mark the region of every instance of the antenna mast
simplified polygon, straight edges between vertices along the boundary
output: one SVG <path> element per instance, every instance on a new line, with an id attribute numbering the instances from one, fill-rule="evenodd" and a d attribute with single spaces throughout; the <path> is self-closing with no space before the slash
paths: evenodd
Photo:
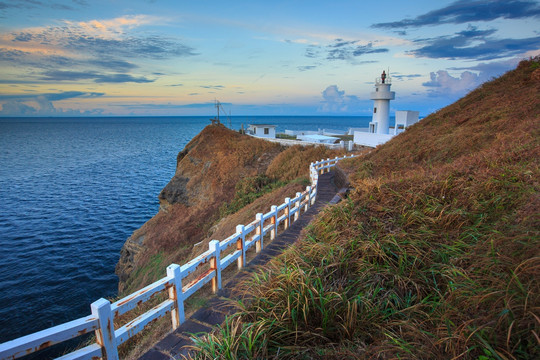
<path id="1" fill-rule="evenodd" d="M 217 118 L 211 119 L 211 121 L 213 125 L 218 124 L 219 126 L 220 122 L 220 108 L 227 117 L 229 128 L 233 129 L 232 128 L 230 113 L 230 110 L 228 116 L 227 113 L 220 102 L 216 98 L 215 101 L 215 106 L 217 110 Z"/>

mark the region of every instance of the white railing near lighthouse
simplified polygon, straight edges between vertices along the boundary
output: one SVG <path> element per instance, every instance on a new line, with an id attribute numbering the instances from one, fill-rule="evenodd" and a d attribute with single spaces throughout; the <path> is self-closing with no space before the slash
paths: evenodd
<path id="1" fill-rule="evenodd" d="M 280 224 L 286 229 L 314 204 L 317 194 L 318 176 L 336 165 L 339 160 L 356 157 L 352 155 L 323 160 L 310 165 L 311 185 L 303 192 L 298 192 L 294 198 L 286 198 L 280 206 L 273 205 L 268 213 L 258 213 L 254 221 L 247 225 L 237 225 L 235 233 L 222 241 L 214 240 L 210 241 L 208 250 L 182 266 L 175 264 L 169 265 L 166 270 L 167 276 L 113 303 L 103 298 L 91 303 L 91 315 L 25 336 L 0 344 L 0 359 L 15 359 L 94 331 L 96 336 L 96 343 L 90 345 L 65 355 L 57 359 L 92 359 L 105 357 L 109 360 L 118 359 L 118 346 L 137 334 L 153 321 L 170 313 L 172 321 L 172 328 L 175 329 L 185 321 L 184 310 L 184 302 L 199 289 L 210 281 L 214 293 L 222 288 L 221 272 L 236 260 L 239 270 L 246 264 L 246 252 L 254 246 L 257 253 L 264 248 L 264 236 L 269 234 L 271 240 L 275 239 Z M 165 290 L 168 294 L 168 298 L 148 311 L 115 330 L 114 320 Z M 197 270 L 199 275 L 192 281 L 183 285 L 183 280 Z M 222 258 L 222 253 L 236 245 L 236 249 Z M 206 269 L 200 269 L 207 264 Z"/>

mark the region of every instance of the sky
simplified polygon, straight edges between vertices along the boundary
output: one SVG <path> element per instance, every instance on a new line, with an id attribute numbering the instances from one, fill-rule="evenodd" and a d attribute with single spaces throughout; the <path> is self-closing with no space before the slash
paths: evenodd
<path id="1" fill-rule="evenodd" d="M 391 103 L 391 114 L 396 110 L 419 110 L 422 117 L 452 103 L 483 83 L 514 68 L 520 60 L 540 54 L 540 0 L 437 0 L 329 1 L 277 0 L 269 1 L 157 0 L 141 1 L 108 0 L 0 0 L 0 116 L 178 116 L 215 115 L 214 101 L 219 100 L 231 115 L 318 115 L 369 116 L 374 103 L 369 99 L 375 80 L 383 70 L 389 72 L 396 97 Z"/>

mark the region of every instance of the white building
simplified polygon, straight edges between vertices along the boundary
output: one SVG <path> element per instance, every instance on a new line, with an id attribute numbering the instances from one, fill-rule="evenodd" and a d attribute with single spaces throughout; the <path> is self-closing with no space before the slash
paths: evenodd
<path id="1" fill-rule="evenodd" d="M 374 100 L 374 104 L 372 120 L 369 125 L 369 133 L 385 134 L 389 134 L 389 118 L 390 100 L 395 100 L 395 92 L 390 91 L 391 83 L 391 78 L 383 71 L 380 78 L 375 78 L 375 91 L 371 93 L 371 99 Z"/>
<path id="2" fill-rule="evenodd" d="M 408 110 L 406 111 L 396 111 L 395 116 L 395 125 L 393 134 L 396 135 L 404 131 L 408 127 L 418 122 L 419 120 L 419 111 L 412 111 Z"/>
<path id="3" fill-rule="evenodd" d="M 269 138 L 275 138 L 276 136 L 276 125 L 262 124 L 249 124 L 248 127 L 247 134 L 258 137 Z"/>
<path id="4" fill-rule="evenodd" d="M 383 71 L 380 78 L 375 79 L 375 91 L 371 93 L 371 99 L 374 100 L 373 115 L 368 129 L 351 128 L 348 132 L 353 132 L 355 144 L 372 147 L 385 143 L 394 136 L 404 131 L 408 127 L 419 121 L 419 111 L 396 111 L 395 118 L 395 127 L 391 130 L 389 126 L 389 118 L 390 100 L 395 100 L 395 92 L 390 91 L 391 83 L 391 78 Z"/>

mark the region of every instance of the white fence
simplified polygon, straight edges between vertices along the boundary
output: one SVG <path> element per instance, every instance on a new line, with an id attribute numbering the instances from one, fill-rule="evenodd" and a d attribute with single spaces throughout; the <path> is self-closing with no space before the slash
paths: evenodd
<path id="1" fill-rule="evenodd" d="M 184 310 L 184 302 L 204 285 L 211 281 L 213 293 L 221 289 L 222 280 L 221 275 L 222 271 L 236 261 L 240 270 L 246 262 L 246 252 L 254 246 L 257 253 L 264 248 L 264 236 L 269 234 L 271 239 L 275 239 L 280 223 L 285 230 L 304 212 L 314 203 L 317 195 L 318 176 L 337 164 L 342 159 L 355 157 L 353 155 L 340 158 L 322 160 L 310 165 L 311 184 L 303 193 L 298 192 L 294 198 L 288 198 L 279 206 L 273 205 L 268 213 L 258 213 L 255 220 L 246 226 L 238 225 L 235 233 L 222 241 L 212 240 L 207 251 L 182 266 L 173 263 L 166 268 L 167 276 L 142 289 L 111 304 L 108 300 L 102 298 L 91 304 L 91 315 L 0 344 L 0 359 L 15 359 L 46 348 L 56 344 L 95 331 L 96 343 L 85 347 L 58 358 L 63 360 L 70 359 L 92 359 L 104 357 L 110 360 L 118 358 L 117 347 L 138 333 L 154 320 L 170 314 L 172 319 L 172 328 L 175 329 L 185 321 Z M 152 298 L 155 295 L 164 291 L 168 292 L 168 299 L 115 330 L 114 320 Z M 196 270 L 203 272 L 192 281 L 183 285 L 183 280 Z M 236 249 L 222 258 L 222 253 L 235 245 Z"/>

